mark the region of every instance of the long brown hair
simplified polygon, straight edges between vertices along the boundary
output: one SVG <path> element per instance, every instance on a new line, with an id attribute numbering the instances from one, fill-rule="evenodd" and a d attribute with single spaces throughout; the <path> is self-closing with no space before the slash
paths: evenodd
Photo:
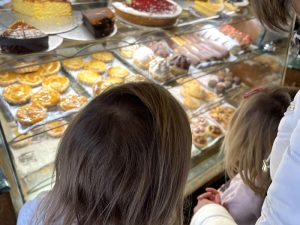
<path id="1" fill-rule="evenodd" d="M 255 91 L 241 102 L 238 108 L 232 118 L 222 146 L 222 150 L 225 156 L 225 167 L 226 171 L 231 178 L 239 173 L 244 183 L 250 187 L 255 192 L 265 197 L 265 195 L 271 181 L 270 175 L 262 171 L 263 160 L 268 158 L 270 154 L 274 140 L 277 134 L 279 123 L 290 103 L 299 89 L 294 88 L 280 87 L 267 87 L 269 88 L 257 89 L 260 91 Z"/>
<path id="2" fill-rule="evenodd" d="M 258 18 L 262 23 L 266 25 L 270 28 L 274 30 L 281 31 L 287 31 L 287 27 L 292 17 L 293 13 L 293 8 L 292 4 L 293 0 L 251 0 L 252 7 L 254 12 Z"/>
<path id="3" fill-rule="evenodd" d="M 43 221 L 44 225 L 56 224 L 56 222 L 66 225 L 76 224 L 81 225 L 162 225 L 167 224 L 182 225 L 183 215 L 183 194 L 188 172 L 190 167 L 191 143 L 191 133 L 187 116 L 182 108 L 170 93 L 157 84 L 143 82 L 126 84 L 109 90 L 97 97 L 88 104 L 69 126 L 59 146 L 55 162 L 56 180 L 53 190 L 47 194 L 39 208 L 38 221 Z"/>

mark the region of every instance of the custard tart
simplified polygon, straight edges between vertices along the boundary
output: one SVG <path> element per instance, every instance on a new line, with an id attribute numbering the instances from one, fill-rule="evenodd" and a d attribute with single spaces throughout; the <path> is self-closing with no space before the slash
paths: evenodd
<path id="1" fill-rule="evenodd" d="M 64 133 L 67 127 L 66 121 L 62 120 L 58 120 L 47 124 L 46 127 L 48 131 L 47 132 L 47 133 L 50 137 L 57 138 L 61 137 Z"/>
<path id="2" fill-rule="evenodd" d="M 5 87 L 2 94 L 4 98 L 8 103 L 15 104 L 23 104 L 29 101 L 32 93 L 32 89 L 29 85 L 21 84 L 13 84 L 9 86 Z"/>
<path id="3" fill-rule="evenodd" d="M 49 108 L 54 106 L 59 103 L 60 99 L 60 95 L 59 92 L 43 88 L 43 89 L 40 90 L 32 95 L 31 99 L 32 103 L 43 106 L 44 107 Z"/>
<path id="4" fill-rule="evenodd" d="M 74 94 L 67 94 L 61 97 L 60 106 L 62 110 L 67 111 L 72 109 L 79 108 L 85 104 L 88 100 L 85 96 Z"/>
<path id="5" fill-rule="evenodd" d="M 67 59 L 63 61 L 63 64 L 65 68 L 70 70 L 74 70 L 74 71 L 82 69 L 84 65 L 84 62 L 83 58 L 79 57 L 77 57 L 75 58 Z"/>
<path id="6" fill-rule="evenodd" d="M 127 69 L 121 66 L 113 66 L 108 69 L 108 74 L 110 77 L 125 78 L 127 75 L 128 77 L 129 71 Z"/>
<path id="7" fill-rule="evenodd" d="M 10 85 L 16 82 L 17 78 L 17 77 L 16 73 L 12 72 L 3 72 L 1 73 L 0 74 L 0 86 L 2 86 L 2 87 Z"/>
<path id="8" fill-rule="evenodd" d="M 45 76 L 46 76 L 57 73 L 61 68 L 61 63 L 58 61 L 54 61 L 56 62 L 52 62 L 47 64 L 41 65 L 41 69 L 44 77 Z"/>
<path id="9" fill-rule="evenodd" d="M 28 85 L 34 87 L 39 86 L 42 82 L 42 76 L 41 76 L 35 72 L 32 73 L 20 74 L 17 76 L 17 79 L 19 83 Z"/>
<path id="10" fill-rule="evenodd" d="M 105 72 L 106 70 L 106 64 L 104 62 L 100 61 L 90 61 L 86 63 L 85 62 L 84 69 L 89 70 L 95 71 L 101 74 Z"/>
<path id="11" fill-rule="evenodd" d="M 40 105 L 34 104 L 28 104 L 26 105 L 21 107 L 17 109 L 16 116 L 17 120 L 23 125 L 25 126 L 29 126 L 39 122 L 46 118 L 47 116 L 47 109 Z"/>
<path id="12" fill-rule="evenodd" d="M 25 134 L 20 134 L 17 128 L 14 128 L 12 131 L 14 139 L 14 140 L 11 145 L 14 149 L 18 149 L 26 146 L 30 144 L 32 140 L 31 136 L 34 134 L 31 132 L 30 131 Z"/>
<path id="13" fill-rule="evenodd" d="M 102 79 L 101 77 L 97 72 L 89 70 L 84 70 L 80 72 L 79 72 L 77 76 L 78 81 L 82 83 L 83 84 L 90 86 L 92 86 L 101 81 Z"/>
<path id="14" fill-rule="evenodd" d="M 68 78 L 62 75 L 52 75 L 50 76 L 45 78 L 42 83 L 42 86 L 47 89 L 59 92 L 61 93 L 67 90 L 69 86 L 70 82 Z"/>
<path id="15" fill-rule="evenodd" d="M 106 52 L 101 52 L 92 54 L 92 59 L 95 60 L 101 61 L 107 63 L 112 62 L 114 59 L 114 57 L 112 53 L 110 52 L 108 52 L 104 51 Z"/>
<path id="16" fill-rule="evenodd" d="M 21 73 L 19 74 L 34 72 L 38 70 L 39 70 L 40 66 L 38 65 L 33 65 L 32 67 L 32 64 L 38 63 L 36 62 L 19 62 L 21 63 L 17 63 L 16 66 L 17 67 L 24 67 L 22 68 L 16 69 L 16 73 Z"/>

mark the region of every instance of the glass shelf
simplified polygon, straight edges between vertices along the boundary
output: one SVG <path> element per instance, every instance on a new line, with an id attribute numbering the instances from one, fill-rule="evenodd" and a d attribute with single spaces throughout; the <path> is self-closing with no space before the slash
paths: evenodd
<path id="1" fill-rule="evenodd" d="M 174 27 L 166 29 L 140 26 L 133 25 L 118 19 L 116 23 L 117 32 L 113 37 L 100 39 L 92 41 L 84 41 L 72 40 L 64 38 L 63 43 L 55 50 L 48 52 L 44 52 L 22 55 L 12 55 L 0 53 L 0 72 L 14 70 L 18 68 L 22 68 L 23 67 L 16 64 L 23 61 L 28 62 L 27 66 L 32 65 L 44 64 L 50 62 L 78 56 L 83 56 L 105 50 L 111 50 L 139 43 L 144 43 L 150 40 L 153 41 L 180 35 L 198 32 L 204 29 L 203 25 L 211 24 L 216 27 L 223 26 L 230 23 L 231 24 L 241 23 L 254 18 L 249 9 L 244 7 L 240 12 L 232 13 L 224 18 L 221 16 L 215 19 L 209 18 L 199 18 L 193 14 L 188 10 L 184 10 L 176 25 Z M 78 7 L 84 8 L 85 7 L 89 7 L 89 4 L 78 4 Z M 0 18 L 2 13 L 13 13 L 6 9 L 5 11 L 0 12 Z M 164 37 L 156 34 L 163 33 Z M 134 41 L 128 41 L 129 37 Z M 0 25 L 0 33 L 1 31 L 1 25 L 3 21 Z M 2 24 L 2 29 L 6 29 L 3 26 Z"/>

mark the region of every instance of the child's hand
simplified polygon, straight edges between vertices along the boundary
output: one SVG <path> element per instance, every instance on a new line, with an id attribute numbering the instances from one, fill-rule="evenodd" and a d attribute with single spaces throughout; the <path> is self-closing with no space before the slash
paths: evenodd
<path id="1" fill-rule="evenodd" d="M 217 204 L 221 204 L 221 197 L 219 191 L 213 188 L 206 188 L 206 193 L 204 193 L 198 196 L 197 198 L 198 202 L 201 200 L 206 199 L 211 201 Z"/>

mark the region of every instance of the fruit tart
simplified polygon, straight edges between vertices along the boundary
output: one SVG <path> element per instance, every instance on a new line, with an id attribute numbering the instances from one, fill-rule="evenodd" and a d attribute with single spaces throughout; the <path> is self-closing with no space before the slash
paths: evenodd
<path id="1" fill-rule="evenodd" d="M 37 92 L 32 95 L 31 99 L 32 103 L 43 106 L 44 107 L 49 108 L 54 106 L 58 104 L 60 100 L 60 96 L 59 92 L 43 88 L 44 89 L 41 89 Z"/>
<path id="2" fill-rule="evenodd" d="M 42 82 L 42 75 L 41 77 L 38 73 L 34 72 L 33 73 L 19 74 L 17 77 L 18 82 L 22 84 L 25 84 L 30 86 L 35 87 L 41 84 Z"/>
<path id="3" fill-rule="evenodd" d="M 23 104 L 29 101 L 32 93 L 32 89 L 29 85 L 21 84 L 13 84 L 9 86 L 5 87 L 2 94 L 4 98 L 8 103 L 15 104 Z"/>
<path id="4" fill-rule="evenodd" d="M 16 117 L 19 122 L 23 125 L 25 126 L 29 126 L 39 122 L 46 118 L 47 116 L 47 109 L 40 105 L 33 104 L 29 104 L 18 108 L 18 109 L 16 113 Z"/>
<path id="5" fill-rule="evenodd" d="M 12 84 L 16 82 L 17 81 L 17 77 L 16 73 L 12 72 L 1 72 L 0 75 L 0 86 L 4 87 Z"/>
<path id="6" fill-rule="evenodd" d="M 67 122 L 63 120 L 58 120 L 47 124 L 46 127 L 48 131 L 47 132 L 47 133 L 50 137 L 57 138 L 61 137 L 64 133 L 67 127 Z"/>
<path id="7" fill-rule="evenodd" d="M 112 5 L 115 9 L 116 15 L 129 22 L 139 25 L 147 26 L 162 27 L 171 26 L 176 23 L 177 19 L 180 16 L 182 9 L 178 4 L 173 1 L 169 0 L 127 0 L 125 1 L 117 2 L 113 2 Z"/>
<path id="8" fill-rule="evenodd" d="M 67 90 L 69 86 L 70 82 L 68 78 L 62 75 L 51 75 L 43 80 L 42 85 L 44 88 L 59 92 L 61 93 Z"/>
<path id="9" fill-rule="evenodd" d="M 74 94 L 67 94 L 61 97 L 61 99 L 60 106 L 62 110 L 67 111 L 72 109 L 79 108 L 88 102 L 88 100 L 85 96 Z"/>

